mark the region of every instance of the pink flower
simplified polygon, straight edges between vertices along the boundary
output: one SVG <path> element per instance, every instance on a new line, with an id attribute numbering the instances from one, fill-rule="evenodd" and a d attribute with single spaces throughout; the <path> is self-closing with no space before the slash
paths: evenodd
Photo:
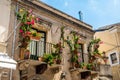
<path id="1" fill-rule="evenodd" d="M 30 22 L 26 22 L 26 24 L 30 25 L 30 24 L 34 25 L 35 21 L 33 20 Z"/>
<path id="2" fill-rule="evenodd" d="M 77 53 L 78 56 L 80 56 L 80 53 Z"/>
<path id="3" fill-rule="evenodd" d="M 31 9 L 27 12 L 32 13 L 32 9 Z"/>
<path id="4" fill-rule="evenodd" d="M 22 33 L 23 31 L 24 30 L 20 29 L 19 32 Z"/>
<path id="5" fill-rule="evenodd" d="M 41 20 L 39 19 L 41 18 L 36 18 L 37 21 Z"/>
<path id="6" fill-rule="evenodd" d="M 32 33 L 29 31 L 27 31 L 26 34 L 29 35 Z"/>
<path id="7" fill-rule="evenodd" d="M 30 22 L 26 22 L 26 24 L 30 25 L 32 23 Z"/>
<path id="8" fill-rule="evenodd" d="M 103 41 L 100 41 L 99 44 L 103 44 Z"/>
<path id="9" fill-rule="evenodd" d="M 78 62 L 81 62 L 82 61 L 80 57 L 78 58 Z"/>
<path id="10" fill-rule="evenodd" d="M 32 18 L 35 18 L 35 15 L 32 15 Z"/>

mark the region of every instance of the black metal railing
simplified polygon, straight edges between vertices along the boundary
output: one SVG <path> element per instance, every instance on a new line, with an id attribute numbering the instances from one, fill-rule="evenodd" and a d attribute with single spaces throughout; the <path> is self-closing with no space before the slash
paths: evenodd
<path id="1" fill-rule="evenodd" d="M 53 45 L 54 44 L 43 41 L 38 41 L 32 40 L 30 43 L 29 47 L 30 53 L 31 54 L 30 57 L 32 59 L 37 60 L 39 56 L 43 56 L 45 54 L 51 54 L 52 52 Z"/>

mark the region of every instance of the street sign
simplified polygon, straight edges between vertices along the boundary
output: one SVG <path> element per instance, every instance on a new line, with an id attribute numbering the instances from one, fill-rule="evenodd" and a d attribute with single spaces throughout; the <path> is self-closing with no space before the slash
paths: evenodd
<path id="1" fill-rule="evenodd" d="M 0 67 L 12 69 L 16 69 L 17 62 L 7 55 L 7 53 L 4 53 L 0 52 Z"/>

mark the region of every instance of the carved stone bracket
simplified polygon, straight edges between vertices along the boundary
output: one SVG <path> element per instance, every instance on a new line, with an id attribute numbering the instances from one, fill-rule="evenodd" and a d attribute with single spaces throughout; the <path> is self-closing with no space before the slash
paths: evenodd
<path id="1" fill-rule="evenodd" d="M 58 73 L 60 70 L 62 66 L 60 65 L 54 64 L 56 65 L 49 66 L 49 68 L 53 74 Z"/>

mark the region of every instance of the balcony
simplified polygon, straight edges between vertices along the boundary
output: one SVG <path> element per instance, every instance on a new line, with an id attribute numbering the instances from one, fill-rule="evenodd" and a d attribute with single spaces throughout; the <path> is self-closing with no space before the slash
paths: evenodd
<path id="1" fill-rule="evenodd" d="M 52 50 L 53 44 L 47 42 L 41 41 L 32 41 L 30 44 L 30 48 L 29 46 L 30 52 L 30 59 L 37 60 L 38 60 L 38 57 L 41 56 L 41 57 L 45 54 L 51 54 Z"/>
<path id="2" fill-rule="evenodd" d="M 34 60 L 38 60 L 38 58 L 43 56 L 45 54 L 51 54 L 52 52 L 53 44 L 51 43 L 46 42 L 41 40 L 40 41 L 32 40 L 28 46 L 28 48 L 27 48 L 29 51 L 27 53 L 26 49 L 22 48 L 20 50 L 20 59 L 23 60 L 30 59 Z"/>

